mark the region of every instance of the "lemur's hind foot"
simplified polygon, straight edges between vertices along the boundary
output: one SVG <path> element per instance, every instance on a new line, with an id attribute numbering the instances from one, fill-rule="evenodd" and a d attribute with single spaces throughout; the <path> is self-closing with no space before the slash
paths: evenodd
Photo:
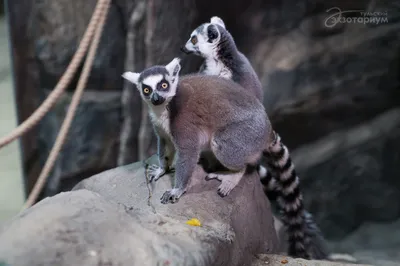
<path id="1" fill-rule="evenodd" d="M 236 172 L 222 172 L 210 173 L 206 176 L 206 180 L 216 179 L 220 181 L 221 181 L 221 183 L 217 190 L 219 195 L 223 197 L 227 196 L 238 184 L 242 178 L 245 172 L 243 169 L 242 171 Z"/>

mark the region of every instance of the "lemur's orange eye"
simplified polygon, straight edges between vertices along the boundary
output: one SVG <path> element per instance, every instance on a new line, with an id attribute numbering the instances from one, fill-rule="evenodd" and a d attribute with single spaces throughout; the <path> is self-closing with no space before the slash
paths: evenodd
<path id="1" fill-rule="evenodd" d="M 197 37 L 195 36 L 194 35 L 191 39 L 191 42 L 194 46 L 197 42 Z"/>
<path id="2" fill-rule="evenodd" d="M 168 86 L 168 84 L 166 83 L 162 83 L 161 85 L 163 89 L 166 89 Z"/>
<path id="3" fill-rule="evenodd" d="M 150 92 L 149 87 L 148 89 L 147 87 L 143 89 L 143 91 L 146 95 L 147 94 Z"/>

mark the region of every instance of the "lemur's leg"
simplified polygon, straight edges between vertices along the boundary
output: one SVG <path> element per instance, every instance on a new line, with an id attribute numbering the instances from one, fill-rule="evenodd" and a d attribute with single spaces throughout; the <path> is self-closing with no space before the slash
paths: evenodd
<path id="1" fill-rule="evenodd" d="M 174 171 L 175 165 L 175 159 L 174 161 L 176 151 L 173 143 L 169 138 L 167 141 L 166 139 L 165 150 L 165 158 L 167 166 L 167 172 L 171 172 Z"/>
<path id="2" fill-rule="evenodd" d="M 175 150 L 173 143 L 169 140 L 165 138 L 158 135 L 157 136 L 157 149 L 158 153 L 159 165 L 153 164 L 148 166 L 146 170 L 146 173 L 148 177 L 150 182 L 155 181 L 159 180 L 158 179 L 171 171 L 171 168 L 170 168 L 173 163 L 174 156 Z"/>
<path id="3" fill-rule="evenodd" d="M 242 123 L 236 123 L 225 127 L 221 130 L 216 132 L 211 140 L 211 148 L 216 158 L 223 166 L 227 168 L 230 174 L 208 173 L 208 179 L 215 178 L 221 180 L 221 184 L 218 189 L 219 196 L 227 196 L 241 180 L 245 173 L 248 173 L 256 171 L 257 162 L 253 162 L 250 158 L 255 159 L 254 151 L 257 150 L 257 146 L 264 142 L 263 137 L 257 138 L 258 132 L 254 130 L 253 125 L 256 124 L 253 120 L 249 120 Z"/>
<path id="4" fill-rule="evenodd" d="M 188 138 L 186 133 L 177 131 L 176 134 L 176 152 L 177 158 L 175 166 L 175 183 L 173 189 L 167 191 L 162 195 L 161 199 L 161 203 L 165 204 L 168 203 L 174 203 L 186 192 L 186 188 L 189 180 L 193 173 L 198 161 L 200 153 L 200 144 L 199 140 L 195 136 Z"/>

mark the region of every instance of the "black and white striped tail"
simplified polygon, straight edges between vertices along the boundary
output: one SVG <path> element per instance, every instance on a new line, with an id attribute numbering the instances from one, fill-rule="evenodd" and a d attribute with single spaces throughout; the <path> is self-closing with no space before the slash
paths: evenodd
<path id="1" fill-rule="evenodd" d="M 265 167 L 260 164 L 259 164 L 257 169 L 258 175 L 259 173 L 261 183 L 262 183 L 265 194 L 268 198 L 270 202 L 275 202 L 280 192 L 278 191 L 276 179 L 272 176 L 271 171 L 268 171 Z"/>
<path id="2" fill-rule="evenodd" d="M 307 249 L 312 259 L 316 259 L 321 260 L 327 259 L 329 255 L 327 244 L 325 239 L 321 231 L 315 222 L 312 215 L 307 210 L 303 209 L 303 216 L 305 220 L 306 229 L 305 230 L 305 235 L 309 237 L 310 241 L 309 245 Z M 269 171 L 263 166 L 260 163 L 257 168 L 258 173 L 266 195 L 271 203 L 276 201 L 280 192 L 278 189 L 277 180 L 272 176 L 271 171 Z M 278 209 L 282 214 L 283 208 Z"/>
<path id="3" fill-rule="evenodd" d="M 267 166 L 268 170 L 266 176 L 260 180 L 266 186 L 267 194 L 273 191 L 277 191 L 273 197 L 276 197 L 277 202 L 282 214 L 282 220 L 286 227 L 288 238 L 288 255 L 294 257 L 300 257 L 306 259 L 310 259 L 311 257 L 307 249 L 310 241 L 309 237 L 306 233 L 307 228 L 302 195 L 300 191 L 299 179 L 297 175 L 289 154 L 287 147 L 281 142 L 279 135 L 275 133 L 276 137 L 274 142 L 263 152 L 267 160 Z M 262 168 L 259 168 L 259 173 L 262 172 Z"/>

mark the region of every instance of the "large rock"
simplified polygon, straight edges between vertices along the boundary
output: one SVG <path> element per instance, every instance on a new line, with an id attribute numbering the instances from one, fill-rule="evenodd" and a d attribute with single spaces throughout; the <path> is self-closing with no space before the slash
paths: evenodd
<path id="1" fill-rule="evenodd" d="M 305 204 L 313 215 L 328 239 L 337 240 L 342 239 L 364 223 L 373 222 L 390 222 L 398 219 L 400 211 L 400 182 L 399 178 L 400 172 L 398 165 L 400 156 L 400 108 L 395 108 L 368 122 L 347 130 L 338 131 L 322 139 L 293 151 L 293 159 L 300 174 L 303 190 L 306 195 Z"/>
<path id="2" fill-rule="evenodd" d="M 277 252 L 277 239 L 269 204 L 264 195 L 258 179 L 255 175 L 245 177 L 228 197 L 222 199 L 216 192 L 218 181 L 204 181 L 204 172 L 198 169 L 191 181 L 188 192 L 175 204 L 162 205 L 159 200 L 163 192 L 171 186 L 170 177 L 166 175 L 155 184 L 148 186 L 140 162 L 107 171 L 85 180 L 76 186 L 73 191 L 61 193 L 53 197 L 47 198 L 26 210 L 4 225 L 0 230 L 0 259 L 12 265 L 24 266 L 47 265 L 191 265 L 248 265 L 256 254 Z M 187 219 L 196 218 L 202 222 L 202 227 L 194 227 L 186 224 Z"/>
<path id="3" fill-rule="evenodd" d="M 373 265 L 360 264 L 346 263 L 342 262 L 330 261 L 307 260 L 301 259 L 295 259 L 285 256 L 279 255 L 275 255 L 259 254 L 256 260 L 250 265 L 253 266 L 278 265 L 283 266 L 281 265 L 290 266 L 306 266 L 304 265 L 311 266 L 371 266 Z"/>
<path id="4" fill-rule="evenodd" d="M 327 135 L 334 131 L 341 130 L 369 120 L 399 104 L 400 90 L 400 82 L 398 78 L 399 68 L 398 62 L 400 58 L 399 49 L 400 33 L 400 23 L 393 19 L 386 23 L 374 25 L 355 23 L 338 24 L 332 29 L 324 26 L 325 21 L 334 12 L 327 12 L 323 11 L 317 15 L 304 18 L 303 24 L 311 24 L 325 30 L 326 34 L 314 36 L 312 29 L 304 29 L 302 25 L 286 33 L 261 41 L 249 55 L 257 69 L 265 89 L 265 96 L 264 103 L 274 126 L 288 146 L 293 149 Z M 400 12 L 393 8 L 390 13 L 400 17 Z M 383 4 L 374 7 L 374 11 L 379 11 Z"/>
<path id="5" fill-rule="evenodd" d="M 76 51 L 93 13 L 97 2 L 96 0 L 80 1 L 75 1 L 72 5 L 70 0 L 43 0 L 43 1 L 34 2 L 30 24 L 38 25 L 32 29 L 31 35 L 34 42 L 36 60 L 39 68 L 40 87 L 43 89 L 52 88 L 58 81 L 66 69 Z M 88 81 L 87 89 L 92 89 L 98 91 L 120 91 L 123 81 L 120 76 L 124 69 L 125 51 L 125 40 L 124 23 L 118 6 L 114 3 L 110 8 L 98 48 Z M 75 89 L 76 83 L 72 82 L 68 88 L 71 92 Z"/>
<path id="6" fill-rule="evenodd" d="M 116 166 L 115 156 L 117 156 L 119 143 L 119 132 L 121 121 L 121 94 L 118 92 L 100 92 L 88 91 L 83 94 L 64 144 L 59 154 L 51 174 L 48 179 L 47 185 L 44 194 L 49 197 L 59 192 L 60 188 L 65 191 L 71 189 L 78 182 L 83 179 Z M 72 95 L 67 92 L 61 99 L 52 112 L 48 113 L 39 124 L 40 131 L 39 138 L 39 147 L 42 152 L 38 158 L 43 165 L 47 159 L 57 137 L 60 128 L 63 122 L 71 100 Z"/>
<path id="7" fill-rule="evenodd" d="M 351 253 L 357 260 L 359 262 L 375 265 L 384 266 L 398 266 L 400 259 L 400 250 L 398 245 L 400 237 L 400 218 L 398 220 L 392 223 L 373 222 L 365 223 L 343 240 L 332 243 L 332 248 L 338 252 Z"/>

